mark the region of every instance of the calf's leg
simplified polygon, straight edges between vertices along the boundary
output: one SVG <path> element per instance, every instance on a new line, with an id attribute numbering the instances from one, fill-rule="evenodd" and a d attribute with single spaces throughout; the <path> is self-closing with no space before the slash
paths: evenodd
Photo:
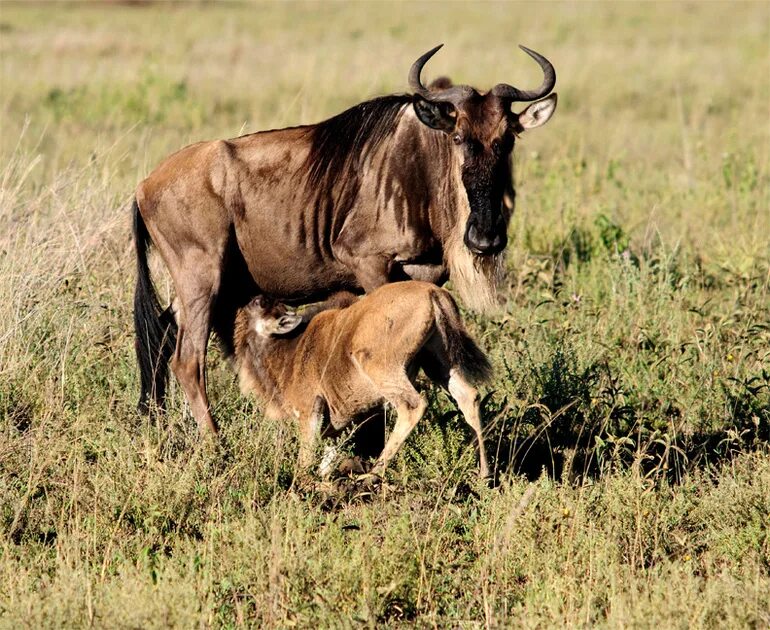
<path id="1" fill-rule="evenodd" d="M 418 358 L 418 363 L 430 380 L 444 388 L 456 402 L 467 424 L 473 429 L 478 443 L 480 464 L 480 478 L 486 478 L 490 476 L 485 447 L 483 439 L 479 404 L 480 400 L 478 391 L 463 376 L 457 366 L 452 366 L 448 353 L 440 336 L 436 333 L 428 341 Z"/>
<path id="2" fill-rule="evenodd" d="M 371 471 L 374 475 L 382 475 L 387 466 L 390 461 L 401 447 L 408 436 L 422 417 L 427 407 L 427 403 L 422 397 L 418 395 L 419 401 L 416 406 L 404 401 L 396 405 L 397 415 L 397 420 L 393 430 L 389 437 L 381 454 Z"/>
<path id="3" fill-rule="evenodd" d="M 447 388 L 451 396 L 455 399 L 466 422 L 473 430 L 476 435 L 479 449 L 480 469 L 480 477 L 487 478 L 490 474 L 482 432 L 480 413 L 480 399 L 478 391 L 466 380 L 456 368 L 452 368 L 449 373 Z"/>
<path id="4" fill-rule="evenodd" d="M 307 472 L 312 465 L 316 447 L 317 441 L 323 421 L 326 405 L 322 397 L 316 396 L 313 407 L 310 413 L 307 417 L 300 419 L 299 435 L 300 445 L 299 449 L 298 466 L 301 472 Z"/>
<path id="5" fill-rule="evenodd" d="M 366 374 L 382 394 L 384 398 L 396 408 L 397 414 L 396 424 L 371 472 L 376 475 L 381 475 L 413 429 L 422 417 L 427 407 L 427 401 L 416 391 L 404 371 L 395 376 L 386 374 L 379 370 L 375 371 L 368 370 L 363 365 Z"/>

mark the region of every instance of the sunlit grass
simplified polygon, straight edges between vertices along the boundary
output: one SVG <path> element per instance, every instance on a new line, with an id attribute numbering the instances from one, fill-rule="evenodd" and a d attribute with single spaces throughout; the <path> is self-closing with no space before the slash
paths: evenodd
<path id="1" fill-rule="evenodd" d="M 770 624 L 770 165 L 770 11 L 766 4 L 366 4 L 354 5 L 0 5 L 0 519 L 0 625 L 166 627 L 170 625 L 341 627 L 408 623 L 441 627 L 563 626 L 762 627 Z M 559 106 L 552 122 L 520 140 L 516 157 L 518 208 L 511 226 L 504 314 L 493 320 L 466 313 L 469 326 L 493 359 L 497 372 L 485 405 L 488 441 L 500 485 L 490 489 L 476 482 L 473 442 L 445 396 L 431 392 L 429 412 L 391 468 L 391 488 L 369 500 L 298 493 L 292 486 L 296 442 L 293 427 L 264 419 L 238 392 L 229 366 L 213 352 L 209 387 L 224 433 L 218 446 L 200 444 L 175 386 L 167 415 L 147 420 L 134 412 L 138 391 L 131 321 L 133 261 L 127 209 L 134 187 L 162 157 L 188 142 L 319 120 L 372 95 L 405 90 L 408 67 L 419 54 L 442 40 L 446 45 L 425 70 L 486 88 L 502 80 L 527 86 L 538 81 L 537 68 L 515 47 L 519 42 L 548 54 L 558 69 Z M 162 294 L 171 288 L 158 273 Z"/>

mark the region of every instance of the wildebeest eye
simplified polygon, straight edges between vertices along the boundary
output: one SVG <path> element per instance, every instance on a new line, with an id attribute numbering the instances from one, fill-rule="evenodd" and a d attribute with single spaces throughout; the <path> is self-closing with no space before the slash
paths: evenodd
<path id="1" fill-rule="evenodd" d="M 491 144 L 491 148 L 495 153 L 499 153 L 501 149 L 501 142 L 498 140 L 493 140 Z"/>
<path id="2" fill-rule="evenodd" d="M 457 145 L 463 144 L 462 143 L 462 138 L 460 134 L 454 134 L 453 138 L 453 142 Z"/>

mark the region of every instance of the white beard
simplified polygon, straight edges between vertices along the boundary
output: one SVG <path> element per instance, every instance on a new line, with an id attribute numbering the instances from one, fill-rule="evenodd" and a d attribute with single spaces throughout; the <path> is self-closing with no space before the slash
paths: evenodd
<path id="1" fill-rule="evenodd" d="M 492 314 L 499 309 L 497 288 L 504 270 L 504 252 L 489 256 L 478 256 L 473 254 L 464 243 L 464 235 L 470 213 L 470 208 L 462 179 L 460 163 L 456 161 L 454 169 L 454 176 L 456 184 L 458 213 L 454 218 L 454 225 L 444 245 L 444 263 L 449 272 L 449 279 L 465 305 L 475 311 L 486 314 Z M 513 200 L 504 199 L 507 208 L 511 210 Z"/>
<path id="2" fill-rule="evenodd" d="M 483 257 L 477 256 L 470 252 L 463 241 L 463 231 L 466 221 L 460 219 L 445 245 L 445 260 L 449 273 L 449 278 L 464 304 L 475 311 L 488 314 L 494 313 L 499 307 L 497 288 L 503 270 L 504 254 Z"/>

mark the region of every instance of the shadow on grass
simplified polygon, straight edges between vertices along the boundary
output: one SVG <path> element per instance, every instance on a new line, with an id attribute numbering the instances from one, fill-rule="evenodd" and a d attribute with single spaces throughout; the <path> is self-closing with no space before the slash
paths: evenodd
<path id="1" fill-rule="evenodd" d="M 557 346 L 551 357 L 543 363 L 532 367 L 533 381 L 524 397 L 536 401 L 529 404 L 512 403 L 505 397 L 487 396 L 483 404 L 486 421 L 487 447 L 493 459 L 496 478 L 505 473 L 521 474 L 533 480 L 545 473 L 555 479 L 571 481 L 597 477 L 607 472 L 637 467 L 644 476 L 677 482 L 695 468 L 721 467 L 739 454 L 768 448 L 770 444 L 770 373 L 764 371 L 743 381 L 728 379 L 720 384 L 724 401 L 722 426 L 716 429 L 685 430 L 681 419 L 682 411 L 673 400 L 646 401 L 634 397 L 606 363 L 580 368 L 571 352 L 563 346 Z"/>
<path id="2" fill-rule="evenodd" d="M 770 373 L 765 371 L 744 381 L 729 378 L 717 385 L 721 390 L 720 409 L 712 408 L 709 415 L 717 418 L 718 428 L 689 430 L 678 401 L 645 397 L 633 391 L 605 361 L 580 368 L 574 355 L 566 344 L 558 343 L 550 356 L 543 363 L 526 366 L 527 375 L 516 401 L 492 392 L 482 402 L 487 449 L 496 482 L 505 474 L 523 475 L 533 481 L 545 473 L 554 479 L 572 482 L 598 477 L 606 473 L 635 468 L 645 477 L 678 482 L 692 470 L 724 466 L 739 454 L 768 448 L 770 444 Z M 343 447 L 366 468 L 375 460 L 385 444 L 386 418 L 383 410 L 357 424 L 344 438 Z M 412 452 L 424 431 L 462 431 L 467 444 L 474 444 L 473 436 L 464 422 L 457 420 L 458 410 L 445 410 L 434 395 L 431 402 L 439 426 L 419 426 L 411 440 Z"/>

